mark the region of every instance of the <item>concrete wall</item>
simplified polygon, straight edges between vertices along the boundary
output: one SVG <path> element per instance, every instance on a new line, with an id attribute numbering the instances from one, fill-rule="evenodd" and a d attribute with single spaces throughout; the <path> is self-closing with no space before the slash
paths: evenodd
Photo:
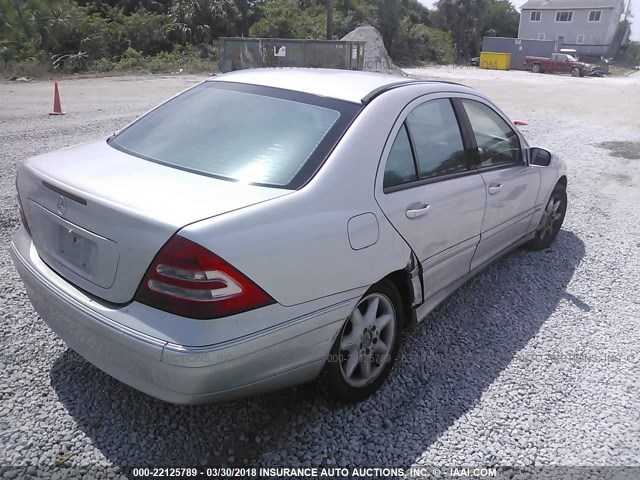
<path id="1" fill-rule="evenodd" d="M 365 42 L 355 41 L 340 41 L 256 38 L 220 37 L 218 41 L 220 49 L 219 67 L 221 72 L 250 68 L 273 67 L 271 68 L 303 67 L 330 68 L 353 70 L 363 70 Z"/>

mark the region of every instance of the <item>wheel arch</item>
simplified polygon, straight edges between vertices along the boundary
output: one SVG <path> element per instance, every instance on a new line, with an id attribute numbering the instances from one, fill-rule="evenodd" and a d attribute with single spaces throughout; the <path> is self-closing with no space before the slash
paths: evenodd
<path id="1" fill-rule="evenodd" d="M 567 186 L 568 181 L 566 175 L 563 175 L 558 179 L 557 184 L 559 184 L 566 188 Z"/>
<path id="2" fill-rule="evenodd" d="M 408 263 L 406 268 L 392 272 L 384 277 L 382 280 L 386 280 L 393 284 L 400 296 L 402 304 L 403 329 L 412 329 L 417 323 L 416 306 L 423 302 L 422 270 L 421 265 L 415 261 L 412 254 L 412 258 Z"/>

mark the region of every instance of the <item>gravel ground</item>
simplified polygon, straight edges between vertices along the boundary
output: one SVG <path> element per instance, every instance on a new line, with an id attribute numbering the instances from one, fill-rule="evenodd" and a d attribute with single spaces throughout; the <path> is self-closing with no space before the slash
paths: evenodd
<path id="1" fill-rule="evenodd" d="M 523 129 L 531 144 L 549 147 L 564 157 L 569 166 L 569 207 L 565 224 L 553 248 L 542 252 L 517 251 L 502 259 L 454 294 L 405 340 L 400 363 L 382 391 L 359 405 L 348 407 L 328 403 L 312 385 L 227 404 L 193 407 L 176 406 L 156 401 L 112 379 L 71 351 L 47 329 L 32 309 L 7 252 L 8 242 L 19 223 L 13 183 L 16 167 L 23 158 L 108 134 L 165 98 L 199 80 L 195 77 L 134 77 L 70 80 L 60 82 L 65 117 L 48 117 L 53 86 L 48 82 L 26 84 L 0 83 L 0 245 L 0 465 L 24 465 L 25 471 L 0 469 L 6 479 L 27 472 L 41 476 L 90 473 L 98 477 L 115 477 L 123 466 L 173 464 L 392 466 L 431 465 L 640 465 L 640 254 L 640 74 L 625 78 L 582 79 L 517 72 L 480 72 L 476 70 L 411 70 L 412 75 L 460 79 L 491 95 L 513 118 L 529 122 Z M 69 453 L 65 471 L 53 465 L 55 453 Z M 620 144 L 625 155 L 615 155 Z"/>

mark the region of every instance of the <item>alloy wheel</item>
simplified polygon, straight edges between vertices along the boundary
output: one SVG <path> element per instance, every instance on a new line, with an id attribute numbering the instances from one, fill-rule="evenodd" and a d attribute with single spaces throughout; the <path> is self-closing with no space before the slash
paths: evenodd
<path id="1" fill-rule="evenodd" d="M 541 223 L 541 227 L 539 231 L 539 237 L 544 240 L 555 231 L 556 227 L 559 228 L 559 224 L 563 217 L 564 210 L 562 198 L 554 195 L 550 199 L 545 209 Z"/>
<path id="2" fill-rule="evenodd" d="M 345 382 L 352 387 L 361 388 L 373 382 L 378 378 L 385 367 L 386 363 L 390 361 L 396 335 L 396 314 L 391 300 L 383 294 L 377 293 L 371 293 L 360 301 L 347 321 L 342 331 L 339 345 L 340 357 L 340 369 Z"/>

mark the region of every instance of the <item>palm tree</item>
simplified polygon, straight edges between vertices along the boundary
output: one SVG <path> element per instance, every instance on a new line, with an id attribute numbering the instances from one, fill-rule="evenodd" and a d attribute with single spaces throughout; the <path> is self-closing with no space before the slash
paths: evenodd
<path id="1" fill-rule="evenodd" d="M 327 20 L 327 29 L 326 36 L 327 40 L 331 40 L 333 38 L 334 24 L 334 9 L 333 0 L 326 0 Z"/>
<path id="2" fill-rule="evenodd" d="M 183 44 L 192 41 L 199 43 L 209 43 L 218 36 L 231 33 L 235 28 L 234 20 L 237 18 L 238 10 L 233 0 L 175 0 L 171 12 L 177 25 L 177 30 Z"/>
<path id="3" fill-rule="evenodd" d="M 243 37 L 249 35 L 249 16 L 251 5 L 249 0 L 235 0 L 236 7 L 239 12 L 240 16 L 240 30 Z"/>
<path id="4" fill-rule="evenodd" d="M 486 9 L 486 0 L 439 0 L 436 5 L 438 10 L 444 18 L 448 28 L 452 33 L 456 47 L 455 50 L 455 59 L 457 63 L 469 53 L 469 46 L 473 43 L 475 49 L 477 50 L 480 46 L 483 21 Z"/>
<path id="5" fill-rule="evenodd" d="M 482 33 L 484 26 L 486 14 L 487 4 L 487 0 L 474 0 L 471 8 L 472 14 L 473 23 L 474 41 L 474 52 L 477 56 L 480 52 L 482 40 Z"/>

